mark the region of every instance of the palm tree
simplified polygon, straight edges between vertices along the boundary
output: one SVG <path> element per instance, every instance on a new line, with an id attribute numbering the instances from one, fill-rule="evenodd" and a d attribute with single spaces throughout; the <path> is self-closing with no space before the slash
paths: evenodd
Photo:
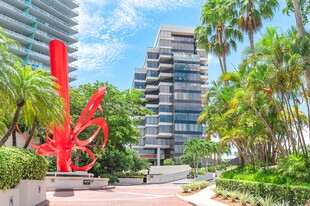
<path id="1" fill-rule="evenodd" d="M 185 148 L 184 149 L 183 155 L 188 157 L 192 159 L 194 166 L 196 175 L 198 172 L 198 167 L 199 161 L 202 156 L 202 152 L 201 147 L 202 149 L 202 144 L 200 140 L 196 138 L 193 139 L 189 141 L 184 143 Z"/>
<path id="2" fill-rule="evenodd" d="M 48 123 L 58 125 L 63 121 L 63 101 L 60 95 L 55 88 L 59 86 L 53 81 L 53 77 L 50 76 L 48 71 L 39 69 L 32 71 L 30 67 L 26 66 L 27 67 L 15 67 L 15 75 L 13 75 L 8 79 L 0 73 L 0 81 L 6 81 L 7 85 L 7 96 L 8 101 L 11 105 L 10 108 L 13 108 L 12 117 L 13 117 L 7 132 L 0 141 L 0 147 L 3 146 L 10 136 L 15 128 L 21 114 L 22 112 L 23 120 L 27 125 L 31 124 L 36 126 L 37 123 L 43 123 L 46 127 Z M 30 143 L 26 143 L 26 146 Z"/>
<path id="3" fill-rule="evenodd" d="M 221 69 L 223 73 L 227 72 L 226 58 L 230 53 L 232 49 L 236 50 L 236 41 L 243 41 L 243 37 L 242 33 L 233 27 L 234 18 L 236 14 L 230 10 L 226 7 L 227 1 L 225 0 L 209 0 L 203 5 L 201 17 L 202 25 L 196 28 L 195 35 L 198 43 L 198 47 L 205 49 L 208 52 L 210 52 L 217 56 L 219 60 Z"/>
<path id="4" fill-rule="evenodd" d="M 239 1 L 234 1 L 230 2 L 227 6 L 230 8 L 235 10 L 235 9 L 239 10 L 239 16 L 237 22 L 238 26 L 242 31 L 247 33 L 250 41 L 251 48 L 254 49 L 254 33 L 260 29 L 262 25 L 262 20 L 265 19 L 272 19 L 274 14 L 274 10 L 278 8 L 279 5 L 277 0 L 255 0 L 251 1 L 247 0 L 237 0 Z M 238 4 L 234 6 L 233 5 L 233 4 Z"/>

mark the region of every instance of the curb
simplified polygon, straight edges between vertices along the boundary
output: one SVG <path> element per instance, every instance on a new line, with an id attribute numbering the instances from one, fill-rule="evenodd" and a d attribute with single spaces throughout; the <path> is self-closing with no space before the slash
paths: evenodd
<path id="1" fill-rule="evenodd" d="M 193 202 L 188 200 L 181 195 L 177 194 L 175 194 L 176 197 L 181 200 L 185 202 L 193 205 L 194 206 L 200 206 L 198 205 L 197 204 Z"/>
<path id="2" fill-rule="evenodd" d="M 93 190 L 106 190 L 115 189 L 115 186 L 107 186 L 107 187 L 91 188 L 66 188 L 60 189 L 54 188 L 50 188 L 45 191 L 50 192 L 66 191 L 78 191 Z"/>

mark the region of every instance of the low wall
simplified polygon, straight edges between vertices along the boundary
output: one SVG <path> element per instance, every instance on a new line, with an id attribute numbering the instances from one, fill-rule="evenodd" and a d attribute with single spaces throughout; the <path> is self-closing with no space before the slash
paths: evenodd
<path id="1" fill-rule="evenodd" d="M 215 173 L 208 172 L 203 175 L 197 175 L 199 176 L 195 178 L 195 181 L 204 181 L 213 180 L 215 176 Z"/>
<path id="2" fill-rule="evenodd" d="M 124 185 L 136 185 L 143 184 L 143 178 L 118 178 L 119 182 L 119 184 Z"/>
<path id="3" fill-rule="evenodd" d="M 63 189 L 82 188 L 87 188 L 91 189 L 100 188 L 108 186 L 108 179 L 106 178 L 97 178 L 77 177 L 62 177 L 58 176 L 54 177 L 47 176 L 45 179 L 46 184 L 48 189 L 54 188 L 57 189 Z"/>
<path id="4" fill-rule="evenodd" d="M 1 190 L 0 191 L 0 205 L 3 206 L 19 206 L 20 193 L 20 189 L 10 189 L 5 191 Z"/>
<path id="5" fill-rule="evenodd" d="M 20 199 L 19 197 L 20 202 L 19 206 L 33 206 L 38 204 L 46 200 L 46 184 L 44 180 L 21 180 L 20 183 L 16 188 L 20 189 Z"/>
<path id="6" fill-rule="evenodd" d="M 188 174 L 189 174 L 189 169 L 188 171 L 184 171 L 167 174 L 157 175 L 148 175 L 147 178 L 147 183 L 165 183 L 175 181 L 177 180 L 186 179 Z"/>
<path id="7" fill-rule="evenodd" d="M 32 206 L 37 205 L 45 201 L 46 201 L 46 184 L 44 180 L 21 180 L 19 184 L 14 189 L 10 189 L 6 191 L 0 190 L 0 206 Z"/>

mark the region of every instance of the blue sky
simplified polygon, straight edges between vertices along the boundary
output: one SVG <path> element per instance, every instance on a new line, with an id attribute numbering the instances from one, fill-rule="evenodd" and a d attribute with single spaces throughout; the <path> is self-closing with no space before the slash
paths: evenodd
<path id="1" fill-rule="evenodd" d="M 204 1 L 202 0 L 80 0 L 79 35 L 79 60 L 77 63 L 79 69 L 76 73 L 78 80 L 70 84 L 73 86 L 96 81 L 108 81 L 122 90 L 126 89 L 131 87 L 134 71 L 134 69 L 142 66 L 146 52 L 146 48 L 153 46 L 158 30 L 160 24 L 170 24 L 190 26 L 197 26 L 201 23 L 199 18 L 201 13 L 201 7 Z M 284 0 L 279 0 L 280 6 L 273 20 L 264 22 L 264 26 L 270 25 L 277 26 L 283 31 L 286 31 L 291 25 L 295 25 L 295 20 L 293 14 L 289 17 L 282 14 L 281 10 L 285 5 Z M 233 69 L 232 65 L 236 66 L 240 63 L 242 56 L 242 51 L 249 43 L 247 36 L 245 36 L 244 43 L 239 43 L 237 52 L 232 52 L 227 61 L 228 69 Z M 217 79 L 220 73 L 220 69 L 217 59 L 209 54 L 209 82 Z M 261 34 L 258 31 L 256 35 L 257 40 Z M 265 32 L 262 29 L 261 33 Z"/>

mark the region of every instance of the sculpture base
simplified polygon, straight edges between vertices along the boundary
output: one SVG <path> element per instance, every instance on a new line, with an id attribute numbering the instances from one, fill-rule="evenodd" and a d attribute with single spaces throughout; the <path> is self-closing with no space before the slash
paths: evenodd
<path id="1" fill-rule="evenodd" d="M 86 172 L 87 171 L 77 171 L 75 172 L 47 172 L 46 175 L 48 177 L 87 177 L 91 178 L 89 177 L 94 177 L 94 174 Z"/>
<path id="2" fill-rule="evenodd" d="M 104 188 L 108 186 L 108 178 L 94 178 L 92 174 L 85 172 L 75 172 L 69 173 L 59 172 L 51 173 L 49 172 L 45 178 L 46 184 L 48 190 L 52 189 L 99 189 Z"/>

